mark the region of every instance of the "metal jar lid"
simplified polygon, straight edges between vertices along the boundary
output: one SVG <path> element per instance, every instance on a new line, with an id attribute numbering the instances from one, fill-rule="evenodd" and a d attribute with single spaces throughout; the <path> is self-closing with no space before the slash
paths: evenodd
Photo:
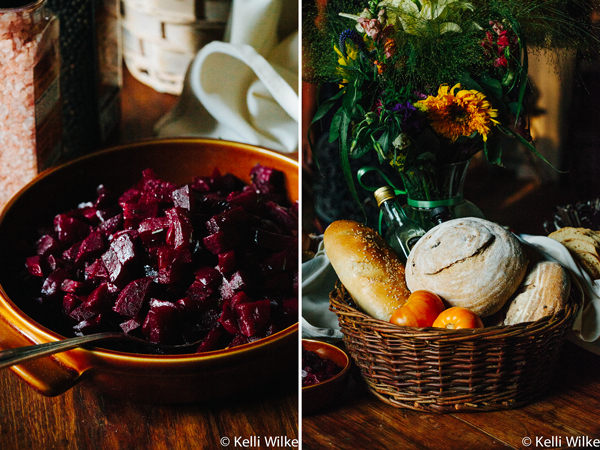
<path id="1" fill-rule="evenodd" d="M 377 202 L 378 208 L 384 202 L 390 199 L 392 199 L 396 197 L 396 195 L 394 189 L 390 186 L 383 186 L 375 191 L 374 196 Z"/>

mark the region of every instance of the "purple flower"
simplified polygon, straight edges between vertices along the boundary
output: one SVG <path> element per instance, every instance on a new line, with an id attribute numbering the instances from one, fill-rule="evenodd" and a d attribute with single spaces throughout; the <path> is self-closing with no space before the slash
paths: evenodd
<path id="1" fill-rule="evenodd" d="M 418 111 L 415 107 L 409 100 L 404 103 L 397 103 L 394 107 L 393 105 L 392 111 L 398 113 L 402 120 L 402 130 L 405 132 L 420 132 L 423 126 L 423 121 Z"/>

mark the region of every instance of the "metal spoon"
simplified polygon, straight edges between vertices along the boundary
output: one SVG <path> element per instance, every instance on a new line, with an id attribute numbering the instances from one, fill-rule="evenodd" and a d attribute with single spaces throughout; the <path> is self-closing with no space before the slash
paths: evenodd
<path id="1" fill-rule="evenodd" d="M 199 342 L 189 344 L 175 345 L 170 345 L 156 344 L 118 332 L 104 332 L 78 337 L 67 338 L 62 340 L 5 350 L 0 352 L 0 370 L 4 368 L 75 348 L 88 344 L 105 340 L 127 340 L 136 343 L 146 349 L 152 349 L 151 353 L 160 354 L 165 354 L 170 353 L 177 354 L 184 353 L 186 349 L 191 349 L 193 354 Z"/>

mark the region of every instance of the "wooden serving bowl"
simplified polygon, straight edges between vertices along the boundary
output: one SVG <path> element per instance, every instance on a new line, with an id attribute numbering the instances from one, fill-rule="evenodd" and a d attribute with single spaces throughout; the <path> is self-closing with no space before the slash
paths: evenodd
<path id="1" fill-rule="evenodd" d="M 24 302 L 17 275 L 24 267 L 26 242 L 34 242 L 39 225 L 51 223 L 55 214 L 72 209 L 81 202 L 95 198 L 95 189 L 100 183 L 109 186 L 116 192 L 123 191 L 138 181 L 144 168 L 152 168 L 159 177 L 175 183 L 189 182 L 194 176 L 210 176 L 216 166 L 224 174 L 229 172 L 248 182 L 250 170 L 257 162 L 285 172 L 287 191 L 292 202 L 298 199 L 298 163 L 282 155 L 249 145 L 209 139 L 168 139 L 147 141 L 117 147 L 88 155 L 42 173 L 20 191 L 5 207 L 0 216 L 0 349 L 6 349 L 60 340 L 63 336 L 34 320 L 22 309 Z M 177 403 L 207 401 L 241 394 L 286 379 L 293 386 L 297 386 L 297 355 L 298 323 L 261 340 L 229 349 L 199 354 L 169 355 L 146 355 L 98 348 L 79 348 L 10 368 L 21 379 L 43 395 L 51 396 L 60 394 L 82 381 L 105 393 L 122 398 L 157 403 Z"/>

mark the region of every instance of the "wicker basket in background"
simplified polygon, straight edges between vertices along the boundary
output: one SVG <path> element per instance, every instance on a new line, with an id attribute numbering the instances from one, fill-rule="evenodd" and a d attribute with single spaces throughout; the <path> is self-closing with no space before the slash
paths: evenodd
<path id="1" fill-rule="evenodd" d="M 179 95 L 182 91 L 185 74 L 188 66 L 202 47 L 211 41 L 223 39 L 230 12 L 232 0 L 122 0 L 123 55 L 127 67 L 135 78 L 159 92 Z"/>
<path id="2" fill-rule="evenodd" d="M 439 413 L 463 411 L 485 411 L 517 408 L 536 398 L 549 387 L 560 350 L 583 301 L 583 293 L 578 283 L 573 279 L 570 297 L 566 308 L 555 315 L 530 323 L 470 330 L 454 330 L 402 327 L 370 317 L 350 305 L 352 301 L 342 285 L 338 287 L 330 294 L 330 309 L 337 314 L 346 346 L 371 391 L 383 401 L 396 407 Z"/>

